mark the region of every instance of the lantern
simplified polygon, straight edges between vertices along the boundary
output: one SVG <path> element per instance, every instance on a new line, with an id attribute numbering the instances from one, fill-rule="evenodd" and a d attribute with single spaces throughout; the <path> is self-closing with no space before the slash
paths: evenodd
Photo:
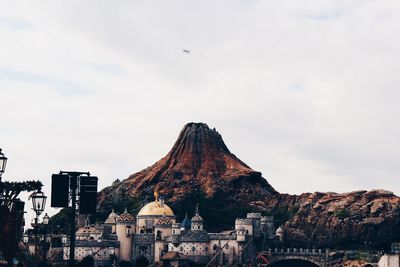
<path id="1" fill-rule="evenodd" d="M 43 224 L 47 225 L 49 222 L 50 218 L 47 213 L 46 213 L 43 218 Z"/>
<path id="2" fill-rule="evenodd" d="M 36 213 L 38 217 L 44 210 L 46 202 L 47 196 L 45 196 L 43 192 L 40 190 L 38 190 L 31 195 L 33 207 L 33 209 Z"/>
<path id="3" fill-rule="evenodd" d="M 5 171 L 7 160 L 8 160 L 2 152 L 2 150 L 0 147 L 0 178 L 1 180 L 1 176 Z"/>

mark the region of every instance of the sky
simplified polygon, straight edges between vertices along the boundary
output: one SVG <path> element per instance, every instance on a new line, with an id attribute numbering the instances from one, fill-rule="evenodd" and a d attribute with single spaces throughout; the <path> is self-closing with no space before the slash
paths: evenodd
<path id="1" fill-rule="evenodd" d="M 3 180 L 16 181 L 39 179 L 44 182 L 44 191 L 49 197 L 51 174 L 64 170 L 88 171 L 99 177 L 99 187 L 104 188 L 117 178 L 122 179 L 149 166 L 168 153 L 183 126 L 189 122 L 204 122 L 218 130 L 231 151 L 255 170 L 259 171 L 277 191 L 295 194 L 318 191 L 346 192 L 354 190 L 384 188 L 400 195 L 400 105 L 400 77 L 399 73 L 400 51 L 400 1 L 374 0 L 237 0 L 167 1 L 143 0 L 129 1 L 79 0 L 57 1 L 0 1 L 0 146 L 9 159 Z M 53 214 L 58 211 L 48 205 L 47 212 Z M 191 49 L 191 54 L 183 53 L 182 49 Z M 25 209 L 29 211 L 31 204 L 27 203 Z"/>

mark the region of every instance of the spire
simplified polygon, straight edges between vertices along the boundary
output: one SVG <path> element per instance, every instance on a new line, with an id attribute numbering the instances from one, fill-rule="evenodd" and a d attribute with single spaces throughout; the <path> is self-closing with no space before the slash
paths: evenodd
<path id="1" fill-rule="evenodd" d="M 197 215 L 199 215 L 199 209 L 198 204 L 197 202 L 195 213 Z"/>
<path id="2" fill-rule="evenodd" d="M 185 231 L 186 230 L 190 230 L 191 226 L 191 221 L 188 219 L 187 214 L 187 212 L 184 219 L 181 223 L 181 230 Z"/>

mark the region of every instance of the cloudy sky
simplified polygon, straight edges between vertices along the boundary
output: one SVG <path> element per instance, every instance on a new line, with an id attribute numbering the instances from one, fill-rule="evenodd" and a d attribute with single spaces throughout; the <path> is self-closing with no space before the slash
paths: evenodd
<path id="1" fill-rule="evenodd" d="M 11 180 L 40 179 L 45 183 L 45 192 L 50 196 L 50 176 L 61 169 L 88 171 L 100 178 L 100 188 L 105 187 L 117 178 L 121 179 L 152 164 L 168 152 L 186 122 L 205 122 L 220 132 L 231 151 L 254 169 L 262 172 L 264 177 L 280 192 L 297 193 L 309 191 L 330 191 L 343 192 L 361 189 L 386 188 L 400 195 L 400 105 L 400 77 L 399 73 L 400 51 L 400 5 L 399 1 L 365 0 L 299 1 L 274 0 L 130 1 L 0 1 L 0 146 L 9 158 L 8 168 L 2 179 Z M 182 53 L 183 48 L 192 50 L 191 54 Z"/>

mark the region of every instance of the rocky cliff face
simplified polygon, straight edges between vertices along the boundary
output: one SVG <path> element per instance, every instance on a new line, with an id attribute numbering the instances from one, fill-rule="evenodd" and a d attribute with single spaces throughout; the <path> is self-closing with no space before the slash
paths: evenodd
<path id="1" fill-rule="evenodd" d="M 290 244 L 302 246 L 310 245 L 342 247 L 346 248 L 351 247 L 369 247 L 378 248 L 387 247 L 392 241 L 400 240 L 400 198 L 396 196 L 391 192 L 383 190 L 375 190 L 371 191 L 357 191 L 343 194 L 331 193 L 306 193 L 298 196 L 290 195 L 281 195 L 273 200 L 275 207 L 287 207 L 293 210 L 290 217 L 284 224 L 286 239 Z M 266 205 L 267 210 L 269 205 Z"/>
<path id="2" fill-rule="evenodd" d="M 235 218 L 251 211 L 258 211 L 275 216 L 277 223 L 284 224 L 286 239 L 293 244 L 309 245 L 314 244 L 339 246 L 352 244 L 361 245 L 380 245 L 391 240 L 400 239 L 400 198 L 387 191 L 360 191 L 343 194 L 329 193 L 306 193 L 299 195 L 278 194 L 261 174 L 253 170 L 230 152 L 218 132 L 202 123 L 189 123 L 184 127 L 170 152 L 162 159 L 146 169 L 131 175 L 125 180 L 105 189 L 99 195 L 99 208 L 110 209 L 109 203 L 118 199 L 136 199 L 140 202 L 151 201 L 153 191 L 158 191 L 172 207 L 178 216 L 193 212 L 194 206 L 199 203 L 207 228 L 214 231 L 232 226 Z"/>

